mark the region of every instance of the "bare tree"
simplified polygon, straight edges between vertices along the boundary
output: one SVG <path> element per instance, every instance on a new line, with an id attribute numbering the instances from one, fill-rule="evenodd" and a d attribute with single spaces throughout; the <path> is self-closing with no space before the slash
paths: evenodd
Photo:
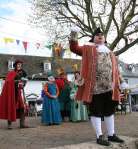
<path id="1" fill-rule="evenodd" d="M 30 0 L 32 3 L 34 15 L 33 19 L 37 24 L 41 24 L 49 33 L 50 35 L 50 29 L 56 36 L 53 38 L 64 37 L 64 39 L 69 32 L 69 28 L 73 25 L 77 26 L 81 29 L 80 34 L 81 34 L 80 38 L 85 37 L 91 37 L 94 31 L 97 27 L 101 27 L 109 44 L 110 49 L 111 49 L 116 52 L 116 56 L 124 52 L 138 43 L 138 1 L 136 0 Z"/>

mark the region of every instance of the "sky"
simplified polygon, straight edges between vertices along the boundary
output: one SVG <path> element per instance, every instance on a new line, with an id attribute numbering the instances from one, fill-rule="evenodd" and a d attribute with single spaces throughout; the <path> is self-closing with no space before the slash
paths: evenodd
<path id="1" fill-rule="evenodd" d="M 28 15 L 30 12 L 30 6 L 27 2 L 26 0 L 0 0 L 0 53 L 24 55 L 46 56 L 50 56 L 51 54 L 51 50 L 48 49 L 43 46 L 48 45 L 46 35 L 43 34 L 44 31 L 42 29 L 38 28 L 31 24 L 28 25 Z M 13 43 L 7 42 L 9 43 L 5 43 L 5 38 L 10 38 L 15 39 Z M 25 50 L 23 45 L 22 43 L 23 41 L 27 42 L 27 50 Z M 41 46 L 37 50 L 36 43 L 40 43 Z M 16 40 L 20 40 L 20 44 L 18 44 L 17 45 Z"/>
<path id="2" fill-rule="evenodd" d="M 33 25 L 28 25 L 28 14 L 32 11 L 30 10 L 30 6 L 27 1 L 28 0 L 0 0 L 0 53 L 7 54 L 29 55 L 40 56 L 51 56 L 51 50 L 48 49 L 43 46 L 51 43 L 48 43 L 46 35 L 44 35 L 44 30 L 39 28 L 36 29 Z M 137 45 L 126 52 L 120 55 L 119 58 L 123 61 L 127 63 L 138 63 L 138 43 Z M 25 50 L 23 44 L 21 43 L 18 45 L 15 41 L 17 40 L 24 41 L 28 41 L 28 45 L 27 50 Z M 5 38 L 10 38 L 17 39 L 12 43 L 8 43 L 6 44 L 3 39 Z M 36 47 L 36 43 L 40 43 L 41 46 L 40 46 L 38 50 Z M 75 57 L 76 56 L 72 55 L 74 59 Z"/>

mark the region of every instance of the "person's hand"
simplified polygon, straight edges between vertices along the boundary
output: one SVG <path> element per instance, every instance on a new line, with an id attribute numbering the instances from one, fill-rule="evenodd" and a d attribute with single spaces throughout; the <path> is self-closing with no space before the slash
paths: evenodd
<path id="1" fill-rule="evenodd" d="M 18 88 L 23 89 L 24 85 L 25 84 L 21 81 L 19 81 L 18 86 Z"/>
<path id="2" fill-rule="evenodd" d="M 69 40 L 73 41 L 77 41 L 78 39 L 78 32 L 81 30 L 77 27 L 73 27 L 72 26 L 70 35 Z"/>
<path id="3" fill-rule="evenodd" d="M 77 41 L 78 39 L 78 33 L 73 31 L 71 31 L 69 40 L 73 41 Z"/>
<path id="4" fill-rule="evenodd" d="M 52 96 L 50 97 L 54 99 L 58 97 L 56 95 L 52 95 Z"/>

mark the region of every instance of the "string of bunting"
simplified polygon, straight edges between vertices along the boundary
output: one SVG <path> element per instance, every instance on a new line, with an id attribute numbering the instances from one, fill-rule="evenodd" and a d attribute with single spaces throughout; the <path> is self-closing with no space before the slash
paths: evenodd
<path id="1" fill-rule="evenodd" d="M 44 44 L 42 43 L 37 42 L 36 44 L 35 42 L 36 49 L 40 49 L 40 47 L 44 47 L 50 50 L 54 49 L 56 56 L 61 57 L 63 57 L 66 50 L 67 54 L 68 52 L 67 56 L 68 54 L 70 58 L 71 54 L 70 49 L 67 49 L 63 48 L 63 46 L 59 43 Z M 27 52 L 28 46 L 28 44 L 31 42 L 26 41 L 22 41 L 18 39 L 14 39 L 9 37 L 4 37 L 3 39 L 2 37 L 2 42 L 3 40 L 5 44 L 12 43 L 17 42 L 15 43 L 19 46 L 22 42 L 22 44 L 25 50 L 25 52 Z"/>

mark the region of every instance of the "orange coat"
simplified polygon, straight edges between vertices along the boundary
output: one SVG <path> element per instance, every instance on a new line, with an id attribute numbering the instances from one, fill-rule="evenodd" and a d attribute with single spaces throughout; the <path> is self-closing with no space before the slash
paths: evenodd
<path id="1" fill-rule="evenodd" d="M 71 51 L 81 56 L 82 56 L 81 72 L 81 76 L 84 78 L 84 82 L 85 82 L 83 86 L 79 87 L 78 90 L 76 97 L 77 100 L 81 100 L 85 102 L 90 103 L 92 100 L 94 87 L 96 79 L 96 68 L 98 52 L 97 51 L 95 45 L 89 45 L 79 46 L 77 41 L 70 41 L 70 47 Z M 112 71 L 113 89 L 112 100 L 119 101 L 120 99 L 119 82 L 119 73 L 118 64 L 115 56 L 113 52 L 109 52 L 112 54 L 110 54 L 112 62 Z"/>

